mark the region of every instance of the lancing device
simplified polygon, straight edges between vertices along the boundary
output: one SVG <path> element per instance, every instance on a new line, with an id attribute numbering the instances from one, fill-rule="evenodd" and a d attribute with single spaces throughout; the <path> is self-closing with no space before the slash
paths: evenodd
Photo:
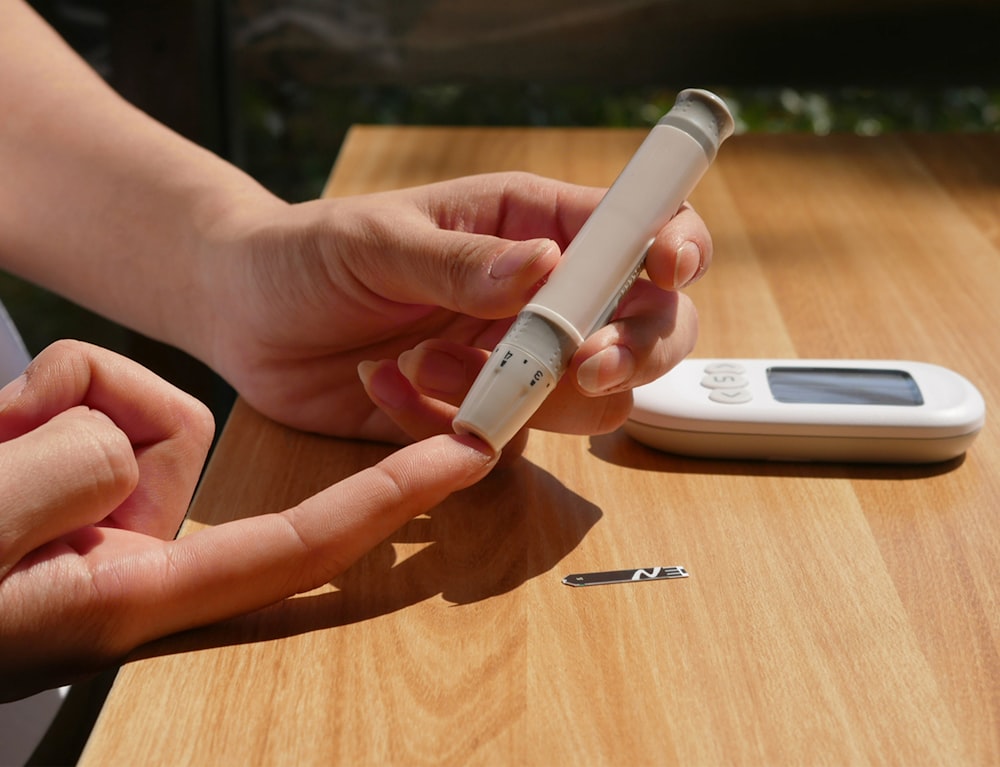
<path id="1" fill-rule="evenodd" d="M 529 420 L 558 382 L 573 354 L 590 334 L 609 321 L 618 304 L 642 270 L 646 251 L 661 228 L 674 216 L 712 162 L 722 142 L 733 133 L 733 118 L 721 98 L 704 90 L 690 89 L 680 92 L 672 109 L 656 124 L 572 242 L 532 301 L 521 310 L 508 332 L 497 345 L 464 400 L 452 424 L 456 432 L 476 435 L 498 452 Z"/>

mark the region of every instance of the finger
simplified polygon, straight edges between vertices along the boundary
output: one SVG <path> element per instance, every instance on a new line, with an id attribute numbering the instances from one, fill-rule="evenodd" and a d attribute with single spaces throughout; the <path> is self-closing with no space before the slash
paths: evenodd
<path id="1" fill-rule="evenodd" d="M 572 185 L 521 173 L 476 176 L 410 190 L 423 214 L 411 218 L 389 217 L 378 225 L 369 220 L 362 240 L 370 249 L 372 233 L 384 240 L 378 248 L 389 257 L 377 260 L 358 257 L 354 268 L 366 272 L 358 278 L 366 284 L 383 285 L 393 300 L 436 305 L 484 319 L 512 315 L 536 290 L 539 283 L 557 263 L 560 249 L 565 249 L 602 198 L 605 190 Z M 646 259 L 652 281 L 664 288 L 679 288 L 698 279 L 711 264 L 712 240 L 703 220 L 687 203 L 655 238 Z M 393 254 L 406 258 L 405 266 Z"/>
<path id="2" fill-rule="evenodd" d="M 532 427 L 568 433 L 587 434 L 605 433 L 621 425 L 631 408 L 630 389 L 659 377 L 690 353 L 697 337 L 697 312 L 688 296 L 660 289 L 641 279 L 624 299 L 613 322 L 591 335 L 575 354 L 564 377 L 529 422 Z M 387 400 L 395 400 L 394 420 L 410 434 L 421 435 L 445 430 L 488 357 L 487 351 L 433 338 L 400 355 L 398 363 L 381 380 L 388 392 L 396 388 L 398 395 L 369 393 L 383 409 Z M 423 403 L 420 398 L 431 398 L 434 404 Z"/>
<path id="3" fill-rule="evenodd" d="M 589 396 L 601 396 L 614 392 L 621 392 L 649 382 L 661 376 L 691 352 L 697 337 L 697 313 L 691 300 L 685 295 L 660 289 L 646 281 L 638 281 L 622 303 L 614 321 L 591 335 L 581 346 L 571 361 L 569 373 L 581 392 Z"/>
<path id="4" fill-rule="evenodd" d="M 248 612 L 329 582 L 407 521 L 441 503 L 447 496 L 478 481 L 491 470 L 497 459 L 485 444 L 471 437 L 439 436 L 400 449 L 375 466 L 342 481 L 284 512 L 240 520 L 200 531 L 164 545 L 170 564 L 146 566 L 143 572 L 150 576 L 148 583 L 130 585 L 135 611 L 151 625 L 130 625 L 124 633 L 138 641 Z"/>
<path id="5" fill-rule="evenodd" d="M 133 444 L 146 444 L 171 435 L 208 415 L 205 407 L 149 370 L 127 358 L 105 349 L 78 341 L 62 340 L 51 344 L 31 362 L 25 372 L 26 381 L 18 397 L 3 409 L 0 438 L 9 438 L 19 429 L 23 433 L 39 425 L 57 413 L 77 405 L 85 405 L 105 413 L 126 433 Z"/>
<path id="6" fill-rule="evenodd" d="M 560 248 L 565 248 L 584 224 L 606 192 L 603 188 L 575 185 L 529 173 L 514 172 L 477 175 L 424 187 L 426 209 L 433 220 L 443 229 L 491 234 L 514 240 L 544 238 L 554 240 Z"/>
<path id="7" fill-rule="evenodd" d="M 132 492 L 138 481 L 138 466 L 127 437 L 102 413 L 83 407 L 77 407 L 58 414 L 35 430 L 0 445 L 0 577 L 29 552 L 75 529 L 101 521 Z"/>
<path id="8" fill-rule="evenodd" d="M 575 235 L 602 196 L 603 190 L 571 185 L 521 172 L 475 176 L 406 190 L 412 205 L 412 215 L 400 217 L 398 204 L 380 213 L 379 196 L 370 196 L 362 200 L 338 201 L 342 206 L 364 204 L 353 217 L 364 224 L 357 233 L 358 248 L 350 249 L 351 269 L 362 284 L 382 286 L 385 296 L 397 301 L 439 306 L 473 316 L 492 319 L 512 315 L 527 301 L 559 259 L 561 251 Z M 368 259 L 374 237 L 384 258 Z"/>
<path id="9" fill-rule="evenodd" d="M 422 394 L 458 408 L 491 353 L 484 349 L 474 348 L 442 339 L 429 339 L 402 353 L 397 360 L 399 371 L 414 388 Z"/>
<path id="10" fill-rule="evenodd" d="M 559 247 L 550 239 L 509 240 L 489 235 L 445 230 L 431 227 L 425 220 L 409 228 L 400 225 L 378 245 L 382 253 L 405 252 L 407 257 L 405 268 L 400 268 L 399 259 L 360 259 L 359 279 L 370 285 L 378 285 L 385 296 L 401 303 L 439 306 L 457 313 L 487 319 L 496 319 L 513 315 L 526 303 L 559 260 Z"/>
<path id="11" fill-rule="evenodd" d="M 368 396 L 384 415 L 391 419 L 395 427 L 394 435 L 401 438 L 392 440 L 402 443 L 426 438 L 433 435 L 450 433 L 456 407 L 447 401 L 424 395 L 416 389 L 401 371 L 397 363 L 391 359 L 359 364 L 358 372 Z"/>
<path id="12" fill-rule="evenodd" d="M 430 398 L 443 412 L 434 419 L 423 419 L 404 409 L 396 412 L 393 418 L 411 433 L 418 429 L 450 430 L 451 420 L 489 355 L 485 351 L 437 339 L 422 343 L 412 350 L 401 355 L 397 374 L 405 377 L 405 385 L 413 392 L 413 396 Z M 595 434 L 613 430 L 624 420 L 631 405 L 631 396 L 627 393 L 614 393 L 610 396 L 598 398 L 582 395 L 571 382 L 572 374 L 567 373 L 529 421 L 528 427 L 573 434 Z M 524 448 L 527 438 L 526 429 L 503 448 L 506 458 L 516 457 Z"/>
<path id="13" fill-rule="evenodd" d="M 645 270 L 654 283 L 665 289 L 678 289 L 691 285 L 701 278 L 710 266 L 713 254 L 713 241 L 705 223 L 689 204 L 685 203 L 677 214 L 657 235 L 646 256 Z"/>
<path id="14" fill-rule="evenodd" d="M 44 350 L 27 368 L 23 388 L 0 412 L 0 441 L 27 433 L 61 412 L 82 405 L 106 414 L 127 436 L 138 461 L 142 480 L 133 495 L 114 512 L 116 524 L 160 537 L 172 536 L 186 508 L 209 447 L 213 430 L 212 416 L 205 406 L 135 362 L 102 348 L 75 341 L 59 341 Z"/>
<path id="15" fill-rule="evenodd" d="M 430 398 L 442 412 L 434 419 L 421 417 L 403 407 L 394 413 L 394 419 L 412 434 L 433 433 L 433 429 L 450 431 L 450 424 L 489 355 L 486 351 L 432 338 L 400 356 L 396 377 L 403 377 L 403 385 L 413 392 L 412 396 Z M 591 398 L 584 398 L 569 384 L 561 381 L 554 391 L 543 403 L 529 421 L 529 425 L 536 428 L 567 433 L 593 433 L 594 425 L 604 420 L 604 406 Z M 519 449 L 508 444 L 504 449 L 505 454 Z M 518 443 L 523 449 L 523 437 Z"/>
<path id="16" fill-rule="evenodd" d="M 452 423 L 461 401 L 488 355 L 482 351 L 439 340 L 431 340 L 420 344 L 417 348 L 401 355 L 398 362 L 364 363 L 362 377 L 368 395 L 404 438 L 400 442 L 425 439 L 436 434 L 449 434 L 453 432 Z M 527 444 L 528 432 L 526 427 L 513 436 L 503 448 L 499 463 L 506 465 L 522 454 Z M 457 379 L 448 378 L 448 368 L 456 363 L 464 368 Z M 441 381 L 440 388 L 433 386 L 435 380 Z M 421 388 L 420 383 L 428 384 L 426 389 Z M 430 369 L 425 381 L 425 369 Z"/>

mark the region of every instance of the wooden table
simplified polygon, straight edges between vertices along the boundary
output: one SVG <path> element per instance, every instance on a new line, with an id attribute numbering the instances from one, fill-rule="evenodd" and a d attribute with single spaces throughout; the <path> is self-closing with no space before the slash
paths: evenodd
<path id="1" fill-rule="evenodd" d="M 620 433 L 590 438 L 535 433 L 523 459 L 407 526 L 334 584 L 246 618 L 163 641 L 123 667 L 83 758 L 83 765 L 421 765 L 998 764 L 1000 756 L 1000 440 L 991 418 L 965 459 L 933 467 L 794 465 L 685 459 L 647 450 Z M 960 371 L 982 388 L 989 413 L 1000 405 L 1000 135 L 879 137 L 744 136 L 731 139 L 692 198 L 716 238 L 716 260 L 709 276 L 691 290 L 702 317 L 698 356 L 899 357 L 940 363 Z M 609 184 L 645 134 L 641 131 L 356 127 L 332 174 L 329 194 L 351 194 L 496 169 L 525 169 L 582 183 Z M 280 428 L 238 402 L 191 512 L 187 529 L 282 508 L 387 454 L 386 446 L 321 439 Z M 578 589 L 560 583 L 569 572 L 680 564 L 692 574 L 687 580 Z"/>

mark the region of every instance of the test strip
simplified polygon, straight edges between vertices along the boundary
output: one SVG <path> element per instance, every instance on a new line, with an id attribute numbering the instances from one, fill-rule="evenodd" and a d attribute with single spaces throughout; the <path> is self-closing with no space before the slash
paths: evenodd
<path id="1" fill-rule="evenodd" d="M 562 582 L 567 585 L 575 587 L 627 583 L 644 581 L 683 578 L 690 577 L 685 567 L 675 566 L 668 567 L 656 567 L 598 572 L 570 574 L 564 577 Z"/>

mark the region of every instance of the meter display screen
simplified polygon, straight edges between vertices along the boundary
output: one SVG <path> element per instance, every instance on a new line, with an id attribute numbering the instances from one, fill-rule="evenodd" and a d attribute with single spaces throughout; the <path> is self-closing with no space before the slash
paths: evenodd
<path id="1" fill-rule="evenodd" d="M 798 367 L 772 367 L 767 370 L 767 376 L 772 395 L 778 402 L 800 404 L 828 404 L 910 406 L 921 406 L 924 401 L 917 383 L 909 373 L 899 370 Z"/>

